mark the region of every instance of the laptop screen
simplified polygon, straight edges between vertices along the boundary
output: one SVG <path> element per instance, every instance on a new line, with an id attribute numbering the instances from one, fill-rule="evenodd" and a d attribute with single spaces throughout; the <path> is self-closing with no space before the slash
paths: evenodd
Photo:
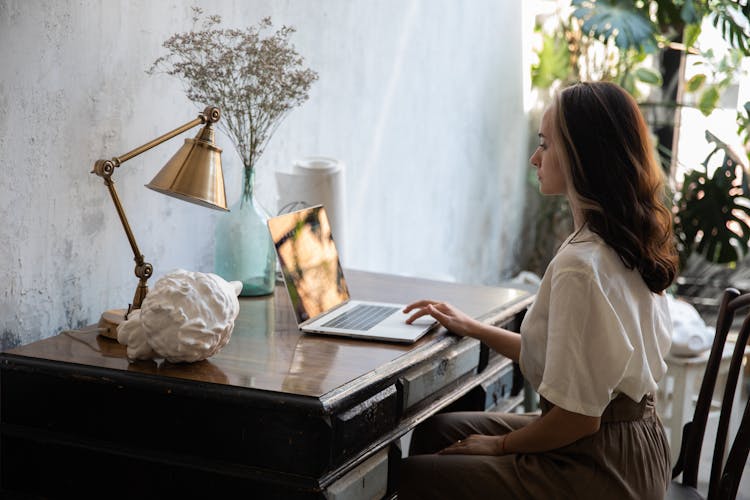
<path id="1" fill-rule="evenodd" d="M 313 318 L 348 300 L 349 294 L 333 239 L 329 222 L 325 210 L 322 206 L 316 206 L 270 218 L 268 225 L 277 253 L 291 301 L 299 324 L 308 319 Z"/>

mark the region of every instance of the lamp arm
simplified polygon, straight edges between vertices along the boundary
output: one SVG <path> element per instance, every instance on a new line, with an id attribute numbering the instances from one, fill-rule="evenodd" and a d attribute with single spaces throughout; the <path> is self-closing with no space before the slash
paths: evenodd
<path id="1" fill-rule="evenodd" d="M 132 309 L 140 309 L 143 300 L 148 292 L 148 288 L 147 281 L 153 273 L 153 266 L 145 260 L 139 249 L 133 233 L 118 195 L 113 181 L 110 176 L 104 176 L 104 182 L 107 187 L 112 199 L 131 247 L 134 254 L 135 265 L 134 274 L 140 279 L 133 300 L 126 313 L 126 319 Z"/>
<path id="2" fill-rule="evenodd" d="M 153 140 L 122 155 L 108 160 L 98 160 L 95 164 L 94 169 L 91 171 L 102 177 L 111 176 L 115 169 L 123 163 L 160 144 L 200 124 L 213 123 L 219 122 L 220 114 L 220 110 L 216 107 L 210 106 L 205 108 L 203 112 L 199 114 L 197 118 Z M 107 163 L 112 163 L 112 165 L 107 165 Z"/>
<path id="3" fill-rule="evenodd" d="M 139 147 L 114 159 L 118 165 L 136 156 L 190 129 L 207 121 L 202 113 L 197 118 Z"/>
<path id="4" fill-rule="evenodd" d="M 110 160 L 97 160 L 91 173 L 94 173 L 103 178 L 114 204 L 133 252 L 136 264 L 134 272 L 139 279 L 139 283 L 135 293 L 133 301 L 128 310 L 126 316 L 134 309 L 140 309 L 143 300 L 148 292 L 147 281 L 153 273 L 153 266 L 145 260 L 140 251 L 111 177 L 115 169 L 128 160 L 198 125 L 208 123 L 216 123 L 220 117 L 220 112 L 219 108 L 209 106 L 193 120 L 131 151 Z"/>

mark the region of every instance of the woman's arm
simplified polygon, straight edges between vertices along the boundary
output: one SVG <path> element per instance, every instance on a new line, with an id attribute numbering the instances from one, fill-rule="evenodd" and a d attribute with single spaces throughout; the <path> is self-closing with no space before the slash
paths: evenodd
<path id="1" fill-rule="evenodd" d="M 601 419 L 568 411 L 558 407 L 553 407 L 549 412 L 523 427 L 503 436 L 471 435 L 442 450 L 441 454 L 462 454 L 499 455 L 513 453 L 535 453 L 548 451 L 563 447 L 587 436 L 595 433 L 599 430 Z"/>
<path id="2" fill-rule="evenodd" d="M 427 315 L 431 316 L 450 331 L 461 336 L 468 336 L 478 339 L 494 350 L 516 362 L 519 360 L 521 343 L 520 334 L 501 328 L 479 322 L 449 304 L 427 300 L 422 300 L 406 306 L 404 313 L 417 310 L 406 322 L 411 323 L 417 318 Z"/>

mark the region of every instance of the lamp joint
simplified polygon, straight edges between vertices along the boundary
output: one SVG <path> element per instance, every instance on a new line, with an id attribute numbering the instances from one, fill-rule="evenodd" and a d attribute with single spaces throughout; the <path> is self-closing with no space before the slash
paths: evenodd
<path id="1" fill-rule="evenodd" d="M 141 262 L 136 264 L 134 272 L 136 276 L 141 279 L 146 280 L 152 276 L 153 272 L 153 267 L 150 263 L 146 262 L 142 262 L 143 256 L 141 256 Z"/>
<path id="2" fill-rule="evenodd" d="M 221 116 L 220 108 L 213 106 L 207 106 L 201 114 L 201 118 L 204 123 L 212 124 L 218 122 Z"/>
<path id="3" fill-rule="evenodd" d="M 97 160 L 91 173 L 94 173 L 101 177 L 106 179 L 110 178 L 113 173 L 115 168 L 119 167 L 120 163 L 119 158 L 114 158 L 110 160 Z"/>

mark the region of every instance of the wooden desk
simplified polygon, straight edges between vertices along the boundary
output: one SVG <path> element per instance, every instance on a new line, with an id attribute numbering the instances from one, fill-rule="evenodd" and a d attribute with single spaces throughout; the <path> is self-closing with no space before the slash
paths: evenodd
<path id="1" fill-rule="evenodd" d="M 512 364 L 473 339 L 455 337 L 440 327 L 412 346 L 302 334 L 297 329 L 286 292 L 279 286 L 274 296 L 241 300 L 241 310 L 230 343 L 217 355 L 200 363 L 128 362 L 124 346 L 89 331 L 70 331 L 0 354 L 0 486 L 3 492 L 21 492 L 37 495 L 112 498 L 178 497 L 229 498 L 241 494 L 250 498 L 355 498 L 390 495 L 400 452 L 397 439 L 420 422 L 445 407 L 480 409 L 516 404 L 510 393 L 514 372 Z M 532 292 L 507 288 L 469 286 L 354 271 L 346 273 L 352 294 L 362 299 L 404 302 L 427 297 L 450 301 L 483 321 L 515 328 L 533 298 Z"/>

